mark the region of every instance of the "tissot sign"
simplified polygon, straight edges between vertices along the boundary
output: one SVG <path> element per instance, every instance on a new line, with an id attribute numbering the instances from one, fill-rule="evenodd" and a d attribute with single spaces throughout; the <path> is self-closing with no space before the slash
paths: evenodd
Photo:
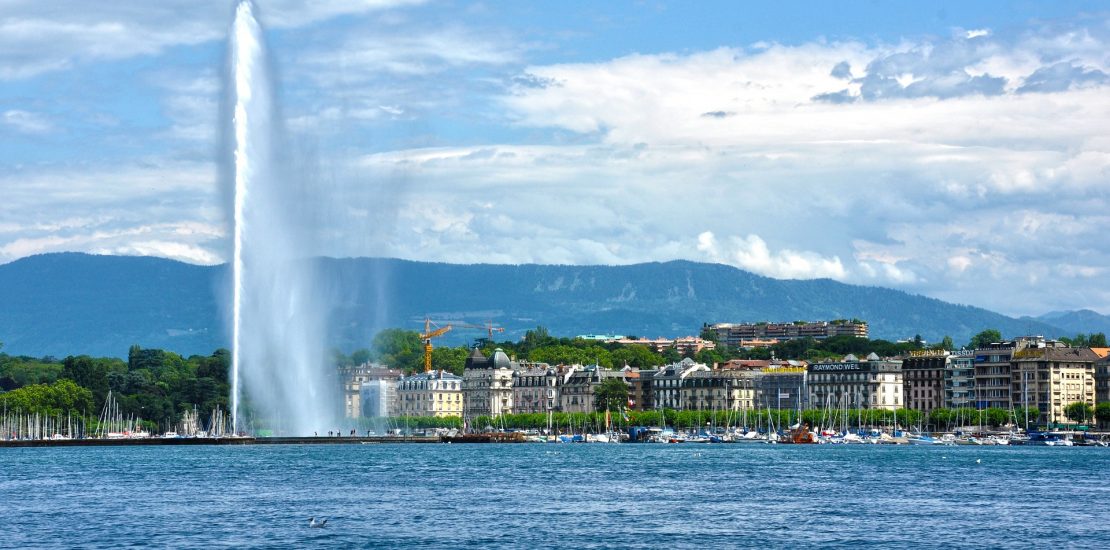
<path id="1" fill-rule="evenodd" d="M 810 365 L 810 372 L 822 372 L 829 371 L 833 372 L 848 371 L 858 371 L 865 370 L 860 363 L 850 362 L 844 362 L 840 363 L 828 363 L 814 364 Z"/>

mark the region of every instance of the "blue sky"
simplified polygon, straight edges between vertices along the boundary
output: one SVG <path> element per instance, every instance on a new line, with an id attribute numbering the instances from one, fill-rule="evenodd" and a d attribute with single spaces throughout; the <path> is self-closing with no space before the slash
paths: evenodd
<path id="1" fill-rule="evenodd" d="M 844 282 L 886 286 L 1020 315 L 1086 307 L 1110 313 L 1107 194 L 1110 163 L 1110 10 L 1098 2 L 804 3 L 671 2 L 555 3 L 382 0 L 258 1 L 274 62 L 292 156 L 298 160 L 315 253 L 456 262 L 610 264 L 683 259 L 724 263 L 777 278 L 830 277 Z M 0 262 L 54 250 L 153 255 L 209 264 L 227 260 L 228 230 L 220 178 L 221 104 L 232 1 L 115 2 L 91 8 L 86 2 L 7 0 L 0 11 Z"/>

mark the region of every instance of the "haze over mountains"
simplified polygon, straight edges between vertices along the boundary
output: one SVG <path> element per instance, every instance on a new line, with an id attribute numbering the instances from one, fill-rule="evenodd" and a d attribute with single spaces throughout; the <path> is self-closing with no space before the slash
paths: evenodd
<path id="1" fill-rule="evenodd" d="M 507 329 L 499 338 L 517 339 L 527 330 L 543 324 L 553 335 L 566 336 L 589 333 L 611 333 L 652 337 L 697 334 L 704 322 L 821 320 L 854 317 L 869 321 L 872 338 L 901 339 L 919 334 L 930 342 L 949 334 L 959 345 L 984 328 L 996 328 L 1006 336 L 1040 334 L 1052 337 L 1092 331 L 1110 332 L 1110 318 L 1089 311 L 1053 313 L 1037 318 L 1016 319 L 976 307 L 957 305 L 889 289 L 850 285 L 828 280 L 775 280 L 723 265 L 679 261 L 618 266 L 462 265 L 365 258 L 345 259 L 319 258 L 320 277 L 319 297 L 331 310 L 329 345 L 345 350 L 368 346 L 373 334 L 385 327 L 420 328 L 423 317 L 480 324 L 491 320 Z M 0 337 L 6 353 L 36 356 L 81 354 L 125 356 L 130 345 L 164 348 L 185 354 L 207 354 L 228 344 L 222 296 L 229 276 L 226 266 L 199 266 L 153 257 L 95 256 L 75 252 L 28 257 L 0 266 Z M 452 333 L 454 344 L 482 334 L 460 330 Z"/>

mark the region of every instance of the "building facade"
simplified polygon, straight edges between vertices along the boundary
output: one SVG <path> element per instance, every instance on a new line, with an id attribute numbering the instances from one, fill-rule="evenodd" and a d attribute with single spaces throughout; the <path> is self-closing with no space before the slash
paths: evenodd
<path id="1" fill-rule="evenodd" d="M 346 418 L 389 416 L 395 414 L 396 406 L 396 383 L 402 374 L 400 370 L 388 368 L 376 363 L 365 363 L 360 365 L 341 368 L 338 371 L 341 384 L 341 395 L 343 406 L 343 413 Z"/>
<path id="2" fill-rule="evenodd" d="M 596 411 L 595 402 L 595 392 L 598 387 L 607 380 L 613 378 L 625 381 L 625 371 L 604 369 L 594 365 L 585 366 L 573 365 L 564 372 L 559 393 L 561 411 L 569 413 L 588 413 Z"/>
<path id="3" fill-rule="evenodd" d="M 1100 359 L 1090 348 L 1031 347 L 1015 351 L 1012 357 L 1011 378 L 1011 394 L 1014 406 L 1037 408 L 1040 412 L 1040 419 L 1029 419 L 1055 424 L 1068 422 L 1065 412 L 1066 407 L 1073 403 L 1082 402 L 1094 407 L 1096 403 L 1095 363 Z"/>
<path id="4" fill-rule="evenodd" d="M 763 410 L 772 409 L 799 410 L 807 408 L 809 403 L 809 397 L 807 381 L 808 374 L 806 366 L 788 365 L 773 366 L 760 370 L 754 377 L 755 390 L 755 408 Z"/>
<path id="5" fill-rule="evenodd" d="M 403 416 L 424 416 L 445 417 L 450 416 L 461 417 L 463 413 L 463 403 L 462 378 L 439 369 L 402 378 L 397 383 L 398 415 Z"/>
<path id="6" fill-rule="evenodd" d="M 546 365 L 535 365 L 514 370 L 512 384 L 514 411 L 518 413 L 543 413 L 560 411 L 560 374 L 557 368 Z"/>
<path id="7" fill-rule="evenodd" d="M 666 338 L 662 337 L 653 339 L 643 338 L 634 339 L 618 335 L 580 335 L 576 338 L 609 343 L 615 343 L 623 345 L 641 345 L 661 354 L 671 348 L 675 348 L 681 355 L 693 355 L 705 349 L 715 349 L 716 343 L 711 340 L 706 340 L 696 336 L 689 336 L 674 338 Z"/>
<path id="8" fill-rule="evenodd" d="M 753 371 L 729 370 L 698 370 L 691 373 L 682 380 L 680 401 L 687 410 L 723 411 L 753 410 L 755 399 L 755 387 Z"/>
<path id="9" fill-rule="evenodd" d="M 850 354 L 842 362 L 810 364 L 808 368 L 808 382 L 810 406 L 819 408 L 827 407 L 865 408 L 894 410 L 904 407 L 901 361 L 881 359 L 872 353 L 862 362 Z"/>
<path id="10" fill-rule="evenodd" d="M 630 409 L 637 410 L 654 410 L 653 385 L 653 379 L 658 369 L 640 369 L 636 370 L 629 368 L 626 380 L 629 384 L 629 393 Z"/>
<path id="11" fill-rule="evenodd" d="M 466 360 L 463 378 L 463 418 L 474 418 L 480 416 L 496 416 L 513 413 L 513 366 L 507 355 L 499 348 L 487 359 L 478 348 L 474 348 Z"/>
<path id="12" fill-rule="evenodd" d="M 672 409 L 681 410 L 687 408 L 683 399 L 683 381 L 694 372 L 703 372 L 711 370 L 707 365 L 696 362 L 689 358 L 685 358 L 677 363 L 666 365 L 657 370 L 652 378 L 652 400 L 656 409 Z"/>
<path id="13" fill-rule="evenodd" d="M 836 336 L 868 337 L 868 326 L 866 322 L 855 320 L 837 320 L 831 321 L 780 323 L 720 323 L 703 325 L 703 330 L 708 330 L 716 333 L 718 343 L 726 345 L 731 348 L 745 347 L 745 342 L 774 340 L 778 341 L 802 338 L 813 338 L 819 340 Z"/>
<path id="14" fill-rule="evenodd" d="M 944 387 L 945 391 L 944 406 L 951 409 L 962 408 L 973 408 L 976 403 L 975 372 L 975 357 L 973 352 L 961 350 L 950 356 L 944 375 Z"/>
<path id="15" fill-rule="evenodd" d="M 903 381 L 903 403 L 905 407 L 920 411 L 926 415 L 934 409 L 945 407 L 946 389 L 945 374 L 951 359 L 949 353 L 943 350 L 916 350 L 910 352 L 909 356 L 903 358 L 901 366 Z"/>
<path id="16" fill-rule="evenodd" d="M 1011 385 L 1010 360 L 1015 350 L 1015 342 L 991 343 L 984 348 L 976 349 L 974 358 L 976 395 L 975 408 L 982 409 L 993 407 L 1008 409 L 1011 407 L 1010 392 Z"/>

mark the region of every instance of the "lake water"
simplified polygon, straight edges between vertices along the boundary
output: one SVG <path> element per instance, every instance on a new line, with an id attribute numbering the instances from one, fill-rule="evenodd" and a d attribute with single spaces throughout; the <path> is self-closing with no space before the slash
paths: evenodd
<path id="1" fill-rule="evenodd" d="M 973 447 L 566 444 L 468 445 L 350 445 L 0 449 L 0 548 L 93 547 L 251 548 L 294 547 L 592 548 L 865 546 L 886 547 L 1109 547 L 1110 538 L 1110 449 Z M 326 529 L 308 528 L 309 516 L 328 517 Z"/>

